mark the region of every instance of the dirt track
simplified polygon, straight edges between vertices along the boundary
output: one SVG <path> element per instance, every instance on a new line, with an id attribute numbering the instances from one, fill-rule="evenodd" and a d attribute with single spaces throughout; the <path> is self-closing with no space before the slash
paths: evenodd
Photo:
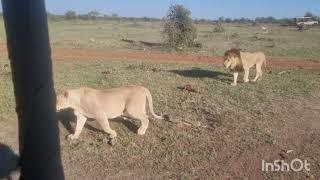
<path id="1" fill-rule="evenodd" d="M 58 60 L 141 60 L 159 62 L 174 62 L 187 63 L 191 62 L 196 63 L 208 63 L 221 66 L 222 62 L 222 57 L 198 56 L 192 55 L 183 55 L 171 53 L 166 53 L 145 51 L 125 50 L 88 49 L 76 49 L 56 48 L 52 48 L 52 55 L 53 59 Z M 268 60 L 267 66 L 271 68 L 282 69 L 303 69 L 316 70 L 320 69 L 320 60 L 299 60 L 281 59 L 277 59 L 273 58 Z M 7 52 L 6 47 L 0 47 L 0 57 L 7 57 Z"/>
<path id="2" fill-rule="evenodd" d="M 102 134 L 86 130 L 82 136 L 83 140 L 73 144 L 62 139 L 62 151 L 66 177 L 76 179 L 80 177 L 90 179 L 97 179 L 110 176 L 111 179 L 141 179 L 145 178 L 164 179 L 182 172 L 187 171 L 215 179 L 229 179 L 233 178 L 244 179 L 299 179 L 307 179 L 313 176 L 319 178 L 320 158 L 320 130 L 319 118 L 320 109 L 319 98 L 312 97 L 307 99 L 305 97 L 292 100 L 284 100 L 280 99 L 273 102 L 260 105 L 269 105 L 268 108 L 257 108 L 251 111 L 240 108 L 236 109 L 236 104 L 228 103 L 223 112 L 206 110 L 212 107 L 207 104 L 208 100 L 198 109 L 206 113 L 200 118 L 210 118 L 214 121 L 232 120 L 225 116 L 233 112 L 232 117 L 243 119 L 242 123 L 229 127 L 229 125 L 210 128 L 203 126 L 195 127 L 179 123 L 175 126 L 169 122 L 156 121 L 151 127 L 147 138 L 126 139 L 122 137 L 121 143 L 116 147 L 111 148 L 101 140 Z M 222 62 L 222 57 L 197 56 L 127 50 L 77 49 L 61 49 L 53 48 L 53 59 L 57 60 L 74 62 L 78 61 L 111 60 L 143 60 L 157 62 L 208 63 L 220 66 Z M 311 175 L 304 171 L 299 174 L 290 172 L 269 174 L 261 172 L 261 159 L 271 162 L 278 159 L 288 162 L 295 158 L 300 158 L 311 163 Z M 307 60 L 271 59 L 268 66 L 273 68 L 290 69 L 303 69 L 320 70 L 320 62 Z M 130 148 L 137 149 L 136 153 L 147 152 L 145 156 L 138 156 L 134 153 L 123 153 L 123 151 Z M 172 152 L 178 152 L 182 149 L 189 150 L 180 157 L 176 154 L 168 155 L 167 148 Z M 175 132 L 181 132 L 178 139 L 170 140 L 167 135 L 174 136 Z M 0 57 L 7 57 L 6 49 L 0 47 Z M 69 134 L 68 129 L 62 126 L 62 138 Z M 183 111 L 176 111 L 181 107 L 175 108 L 173 103 L 171 112 L 175 115 Z M 168 127 L 172 134 L 164 133 L 162 127 Z M 207 152 L 213 153 L 202 160 L 202 154 Z M 221 98 L 229 97 L 228 92 L 213 97 L 223 96 Z M 177 121 L 189 116 L 177 115 Z M 171 97 L 176 94 L 165 94 L 160 97 Z M 130 131 L 129 126 L 124 123 L 124 129 L 128 126 L 126 133 Z M 157 73 L 151 73 L 153 78 L 158 77 Z M 198 81 L 198 78 L 189 78 L 188 80 Z M 194 158 L 189 158 L 191 153 L 195 153 Z M 212 100 L 214 107 L 219 103 Z M 294 151 L 290 154 L 286 153 L 289 149 Z M 160 164 L 164 162 L 170 162 L 170 165 Z M 180 103 L 185 100 L 179 100 L 173 102 Z M 176 76 L 176 80 L 180 80 L 181 76 Z M 171 88 L 171 84 L 163 88 Z M 271 95 L 270 100 L 277 96 Z M 155 152 L 156 148 L 163 150 Z M 265 92 L 260 90 L 258 95 Z M 162 159 L 155 159 L 161 155 Z M 204 135 L 199 138 L 200 132 Z M 184 132 L 189 136 L 183 136 Z M 94 153 L 104 152 L 98 155 Z M 195 137 L 200 139 L 191 140 Z M 85 157 L 86 153 L 91 155 Z"/>

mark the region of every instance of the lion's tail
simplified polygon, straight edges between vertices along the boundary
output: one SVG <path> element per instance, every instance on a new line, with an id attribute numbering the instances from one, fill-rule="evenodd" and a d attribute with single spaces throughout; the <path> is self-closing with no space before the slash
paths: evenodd
<path id="1" fill-rule="evenodd" d="M 153 107 L 153 102 L 151 94 L 149 90 L 145 88 L 146 94 L 147 99 L 148 103 L 149 110 L 153 117 L 157 119 L 164 119 L 164 118 L 163 116 L 159 116 L 155 114 Z"/>

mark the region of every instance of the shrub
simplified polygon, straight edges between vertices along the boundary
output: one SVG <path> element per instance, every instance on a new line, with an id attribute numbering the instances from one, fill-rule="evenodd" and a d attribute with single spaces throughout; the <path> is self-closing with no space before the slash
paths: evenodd
<path id="1" fill-rule="evenodd" d="M 231 38 L 239 38 L 239 34 L 237 33 L 233 33 L 231 36 Z"/>
<path id="2" fill-rule="evenodd" d="M 202 43 L 196 42 L 195 42 L 193 46 L 196 48 L 202 48 L 203 47 Z"/>
<path id="3" fill-rule="evenodd" d="M 66 12 L 65 15 L 65 19 L 70 20 L 76 19 L 77 17 L 77 15 L 75 11 L 72 11 L 70 10 Z"/>
<path id="4" fill-rule="evenodd" d="M 223 23 L 219 23 L 214 27 L 213 32 L 217 33 L 221 33 L 226 31 L 225 30 L 222 24 Z"/>
<path id="5" fill-rule="evenodd" d="M 164 29 L 162 33 L 164 36 L 166 43 L 167 44 L 171 47 L 178 48 L 186 47 L 190 47 L 194 46 L 197 35 L 196 27 L 193 25 L 193 21 L 191 17 L 190 18 L 191 13 L 192 12 L 184 7 L 185 6 L 179 5 L 173 5 L 169 8 L 167 16 L 165 18 Z"/>

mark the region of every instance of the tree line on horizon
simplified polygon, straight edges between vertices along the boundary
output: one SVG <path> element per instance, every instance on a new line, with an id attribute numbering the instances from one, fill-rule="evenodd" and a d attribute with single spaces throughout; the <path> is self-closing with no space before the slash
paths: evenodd
<path id="1" fill-rule="evenodd" d="M 227 23 L 231 23 L 248 24 L 253 25 L 261 23 L 267 23 L 278 24 L 287 26 L 296 25 L 295 18 L 276 18 L 271 16 L 267 17 L 258 17 L 254 19 L 246 18 L 228 18 L 220 17 L 216 19 L 193 19 L 191 16 L 191 11 L 187 8 L 182 5 L 177 4 L 170 6 L 167 13 L 165 17 L 161 18 L 143 17 L 122 17 L 115 13 L 108 15 L 103 14 L 96 11 L 91 11 L 85 14 L 77 14 L 76 11 L 70 10 L 66 11 L 63 15 L 54 14 L 47 11 L 47 18 L 51 21 L 78 20 L 108 20 L 131 21 L 147 21 L 151 22 L 155 21 L 159 21 L 163 22 L 163 28 L 161 33 L 164 38 L 163 45 L 180 50 L 190 47 L 193 48 L 201 48 L 202 44 L 197 41 L 197 28 L 194 24 L 217 24 L 213 30 L 215 32 L 223 32 L 224 30 L 222 24 Z M 310 17 L 314 20 L 320 20 L 319 17 L 310 12 L 306 12 L 303 17 Z M 2 14 L 0 11 L 0 17 Z"/>
<path id="2" fill-rule="evenodd" d="M 140 21 L 162 21 L 166 18 L 144 17 L 124 17 L 120 16 L 116 13 L 110 14 L 112 15 L 107 15 L 100 13 L 97 11 L 91 11 L 85 14 L 78 14 L 74 11 L 73 10 L 69 10 L 62 15 L 59 15 L 47 12 L 48 18 L 50 20 L 77 20 L 75 19 L 84 20 L 117 20 Z M 264 17 L 258 17 L 254 19 L 246 18 L 243 17 L 239 18 L 226 18 L 222 16 L 216 19 L 207 19 L 203 18 L 199 19 L 193 19 L 194 23 L 198 24 L 205 23 L 213 24 L 216 23 L 249 23 L 253 24 L 258 23 L 270 23 L 288 25 L 294 25 L 295 23 L 295 19 L 293 18 L 276 18 L 272 16 Z M 315 20 L 319 20 L 319 17 L 310 12 L 306 12 L 304 16 L 307 17 L 311 17 Z"/>
<path id="3" fill-rule="evenodd" d="M 248 24 L 253 25 L 261 23 L 266 23 L 279 24 L 287 26 L 296 25 L 294 18 L 282 18 L 278 19 L 272 16 L 266 17 L 258 17 L 254 19 L 244 18 L 235 19 L 220 17 L 214 20 L 208 19 L 192 19 L 190 10 L 182 5 L 177 4 L 175 5 L 171 5 L 168 10 L 166 16 L 161 19 L 159 18 L 141 17 L 143 18 L 129 17 L 122 17 L 115 13 L 110 15 L 106 15 L 102 14 L 97 11 L 91 11 L 86 14 L 78 14 L 74 11 L 70 10 L 63 15 L 58 15 L 50 13 L 47 13 L 48 19 L 56 21 L 63 20 L 103 20 L 136 21 L 159 21 L 163 22 L 163 26 L 161 34 L 164 39 L 163 45 L 177 50 L 181 50 L 187 48 L 201 48 L 202 44 L 197 41 L 197 28 L 194 24 L 218 24 L 213 31 L 216 32 L 223 32 L 224 30 L 222 24 L 227 23 L 237 23 Z M 310 12 L 306 12 L 304 16 L 307 17 L 311 17 L 317 21 L 320 17 L 315 16 Z"/>
<path id="4" fill-rule="evenodd" d="M 77 14 L 74 10 L 69 10 L 62 15 L 59 15 L 47 12 L 47 18 L 51 21 L 78 20 L 110 20 L 129 21 L 148 21 L 150 22 L 155 21 L 159 21 L 163 22 L 163 27 L 161 33 L 163 37 L 164 41 L 162 45 L 178 50 L 182 50 L 186 48 L 202 48 L 202 43 L 197 41 L 197 26 L 194 24 L 216 24 L 212 32 L 225 32 L 223 24 L 228 23 L 234 23 L 254 25 L 261 23 L 267 23 L 278 24 L 288 26 L 296 25 L 295 18 L 276 18 L 271 16 L 267 17 L 258 17 L 254 19 L 246 18 L 228 18 L 220 17 L 217 19 L 193 19 L 191 16 L 192 12 L 187 8 L 182 5 L 177 4 L 175 5 L 171 5 L 168 10 L 166 16 L 161 19 L 159 18 L 143 17 L 139 18 L 135 17 L 122 17 L 115 13 L 108 15 L 103 14 L 96 11 L 91 11 L 85 14 Z M 319 17 L 310 12 L 306 12 L 303 17 L 310 17 L 314 20 L 320 20 Z M 0 17 L 2 14 L 0 11 Z"/>

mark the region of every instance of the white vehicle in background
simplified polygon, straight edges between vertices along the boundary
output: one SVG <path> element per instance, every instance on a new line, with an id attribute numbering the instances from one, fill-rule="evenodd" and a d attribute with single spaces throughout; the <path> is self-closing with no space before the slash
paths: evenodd
<path id="1" fill-rule="evenodd" d="M 310 26 L 317 25 L 320 23 L 316 20 L 315 20 L 311 17 L 297 17 L 296 19 L 295 17 L 296 23 L 296 25 L 299 26 Z"/>

